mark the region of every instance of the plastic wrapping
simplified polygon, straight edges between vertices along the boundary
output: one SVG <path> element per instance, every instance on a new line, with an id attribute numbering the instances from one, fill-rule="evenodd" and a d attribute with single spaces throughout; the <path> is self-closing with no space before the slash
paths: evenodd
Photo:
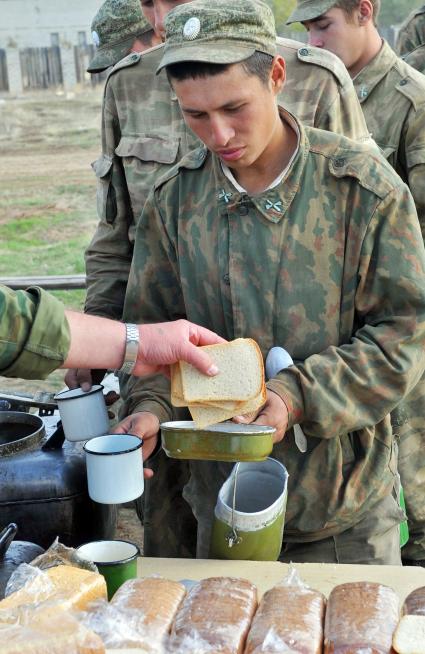
<path id="1" fill-rule="evenodd" d="M 326 600 L 323 594 L 308 587 L 301 579 L 295 569 L 291 567 L 287 576 L 282 583 L 274 587 L 265 593 L 253 620 L 248 636 L 245 654 L 254 654 L 271 653 L 275 654 L 293 652 L 305 654 L 321 654 L 323 642 L 323 626 Z"/>
<path id="2" fill-rule="evenodd" d="M 402 613 L 412 615 L 420 615 L 425 616 L 425 587 L 420 587 L 411 592 L 406 598 L 404 602 L 403 607 Z"/>
<path id="3" fill-rule="evenodd" d="M 390 654 L 392 650 L 392 638 L 398 623 L 399 613 L 399 603 L 398 596 L 391 588 L 377 583 L 367 582 L 356 582 L 338 585 L 334 588 L 329 597 L 325 621 L 325 654 L 337 654 L 358 651 L 362 654 Z"/>
<path id="4" fill-rule="evenodd" d="M 222 654 L 241 654 L 243 649 L 252 618 L 257 606 L 257 588 L 247 580 L 227 577 L 212 577 L 203 580 L 190 591 L 177 613 L 170 640 L 168 650 L 170 654 L 210 654 L 218 652 Z"/>
<path id="5" fill-rule="evenodd" d="M 104 654 L 105 650 L 103 643 L 97 635 L 89 631 L 74 618 L 66 613 L 59 613 L 55 615 L 40 613 L 37 609 L 31 612 L 23 612 L 21 623 L 13 625 L 0 624 L 0 653 L 6 654 Z"/>
<path id="6" fill-rule="evenodd" d="M 115 594 L 110 604 L 103 602 L 91 607 L 91 610 L 80 617 L 85 626 L 97 633 L 101 638 L 107 648 L 137 648 L 142 652 L 148 654 L 160 654 L 165 651 L 172 624 L 178 608 L 185 595 L 185 588 L 181 583 L 157 577 L 132 579 L 125 582 Z"/>

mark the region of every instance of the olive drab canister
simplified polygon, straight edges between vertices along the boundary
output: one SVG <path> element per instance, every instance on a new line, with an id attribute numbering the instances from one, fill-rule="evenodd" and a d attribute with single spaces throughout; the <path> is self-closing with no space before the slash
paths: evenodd
<path id="1" fill-rule="evenodd" d="M 235 465 L 230 475 L 219 491 L 215 512 L 210 551 L 210 558 L 249 560 L 277 560 L 281 551 L 287 495 L 287 486 L 288 474 L 284 466 L 277 460 L 270 458 L 260 462 L 242 462 Z"/>

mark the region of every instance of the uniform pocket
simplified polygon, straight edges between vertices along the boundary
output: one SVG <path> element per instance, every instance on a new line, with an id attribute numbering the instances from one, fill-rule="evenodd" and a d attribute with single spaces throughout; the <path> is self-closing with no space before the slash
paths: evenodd
<path id="1" fill-rule="evenodd" d="M 115 191 L 111 182 L 113 159 L 107 155 L 103 155 L 91 164 L 97 178 L 97 210 L 99 219 L 111 224 L 113 223 L 117 214 L 117 204 Z"/>
<path id="2" fill-rule="evenodd" d="M 118 156 L 125 158 L 130 157 L 134 157 L 143 162 L 154 162 L 167 165 L 170 165 L 176 162 L 179 148 L 179 139 L 168 139 L 157 136 L 141 136 L 137 137 L 123 136 L 120 141 L 115 151 Z"/>

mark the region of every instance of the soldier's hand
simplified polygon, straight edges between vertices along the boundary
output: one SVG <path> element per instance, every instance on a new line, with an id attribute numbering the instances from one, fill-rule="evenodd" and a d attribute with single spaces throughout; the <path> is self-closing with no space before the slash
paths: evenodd
<path id="1" fill-rule="evenodd" d="M 256 415 L 250 414 L 247 416 L 239 416 L 233 419 L 236 422 L 242 424 L 256 424 L 274 427 L 277 431 L 274 435 L 274 442 L 276 443 L 282 440 L 285 434 L 288 422 L 288 412 L 285 404 L 279 395 L 268 389 L 266 402 Z"/>
<path id="2" fill-rule="evenodd" d="M 89 391 L 91 388 L 93 383 L 91 371 L 90 369 L 69 369 L 66 374 L 64 380 L 67 385 L 70 389 L 75 389 L 81 387 L 83 391 Z"/>
<path id="3" fill-rule="evenodd" d="M 129 433 L 143 438 L 144 443 L 142 448 L 143 460 L 146 462 L 157 446 L 159 435 L 159 420 L 155 415 L 149 412 L 138 412 L 128 416 L 117 425 L 111 432 L 121 434 Z M 149 478 L 153 476 L 153 471 L 148 468 L 144 468 L 144 474 L 145 478 Z"/>
<path id="4" fill-rule="evenodd" d="M 133 374 L 148 374 L 160 372 L 167 374 L 168 370 L 168 365 L 181 360 L 187 361 L 206 375 L 215 375 L 219 371 L 208 354 L 200 350 L 198 346 L 210 345 L 225 342 L 225 340 L 210 330 L 183 319 L 166 323 L 146 324 L 140 326 L 140 342 L 138 359 Z"/>
<path id="5" fill-rule="evenodd" d="M 94 384 L 100 384 L 104 377 L 107 370 L 96 369 L 98 370 L 83 369 L 79 369 L 70 369 L 66 374 L 64 380 L 67 385 L 70 389 L 81 387 L 84 392 L 89 391 Z"/>

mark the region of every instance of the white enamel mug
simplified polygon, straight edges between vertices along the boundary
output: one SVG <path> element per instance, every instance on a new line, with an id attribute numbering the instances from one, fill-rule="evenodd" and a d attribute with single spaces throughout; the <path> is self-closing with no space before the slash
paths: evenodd
<path id="1" fill-rule="evenodd" d="M 55 395 L 66 439 L 70 441 L 84 441 L 108 433 L 109 429 L 109 422 L 107 409 L 103 394 L 103 386 L 99 385 L 93 385 L 90 391 L 84 391 L 80 388 L 63 391 Z"/>
<path id="2" fill-rule="evenodd" d="M 144 490 L 144 481 L 142 451 L 143 440 L 132 434 L 108 434 L 89 440 L 85 445 L 88 486 L 89 497 L 98 503 L 111 504 L 119 504 L 131 501 L 141 496 Z"/>

